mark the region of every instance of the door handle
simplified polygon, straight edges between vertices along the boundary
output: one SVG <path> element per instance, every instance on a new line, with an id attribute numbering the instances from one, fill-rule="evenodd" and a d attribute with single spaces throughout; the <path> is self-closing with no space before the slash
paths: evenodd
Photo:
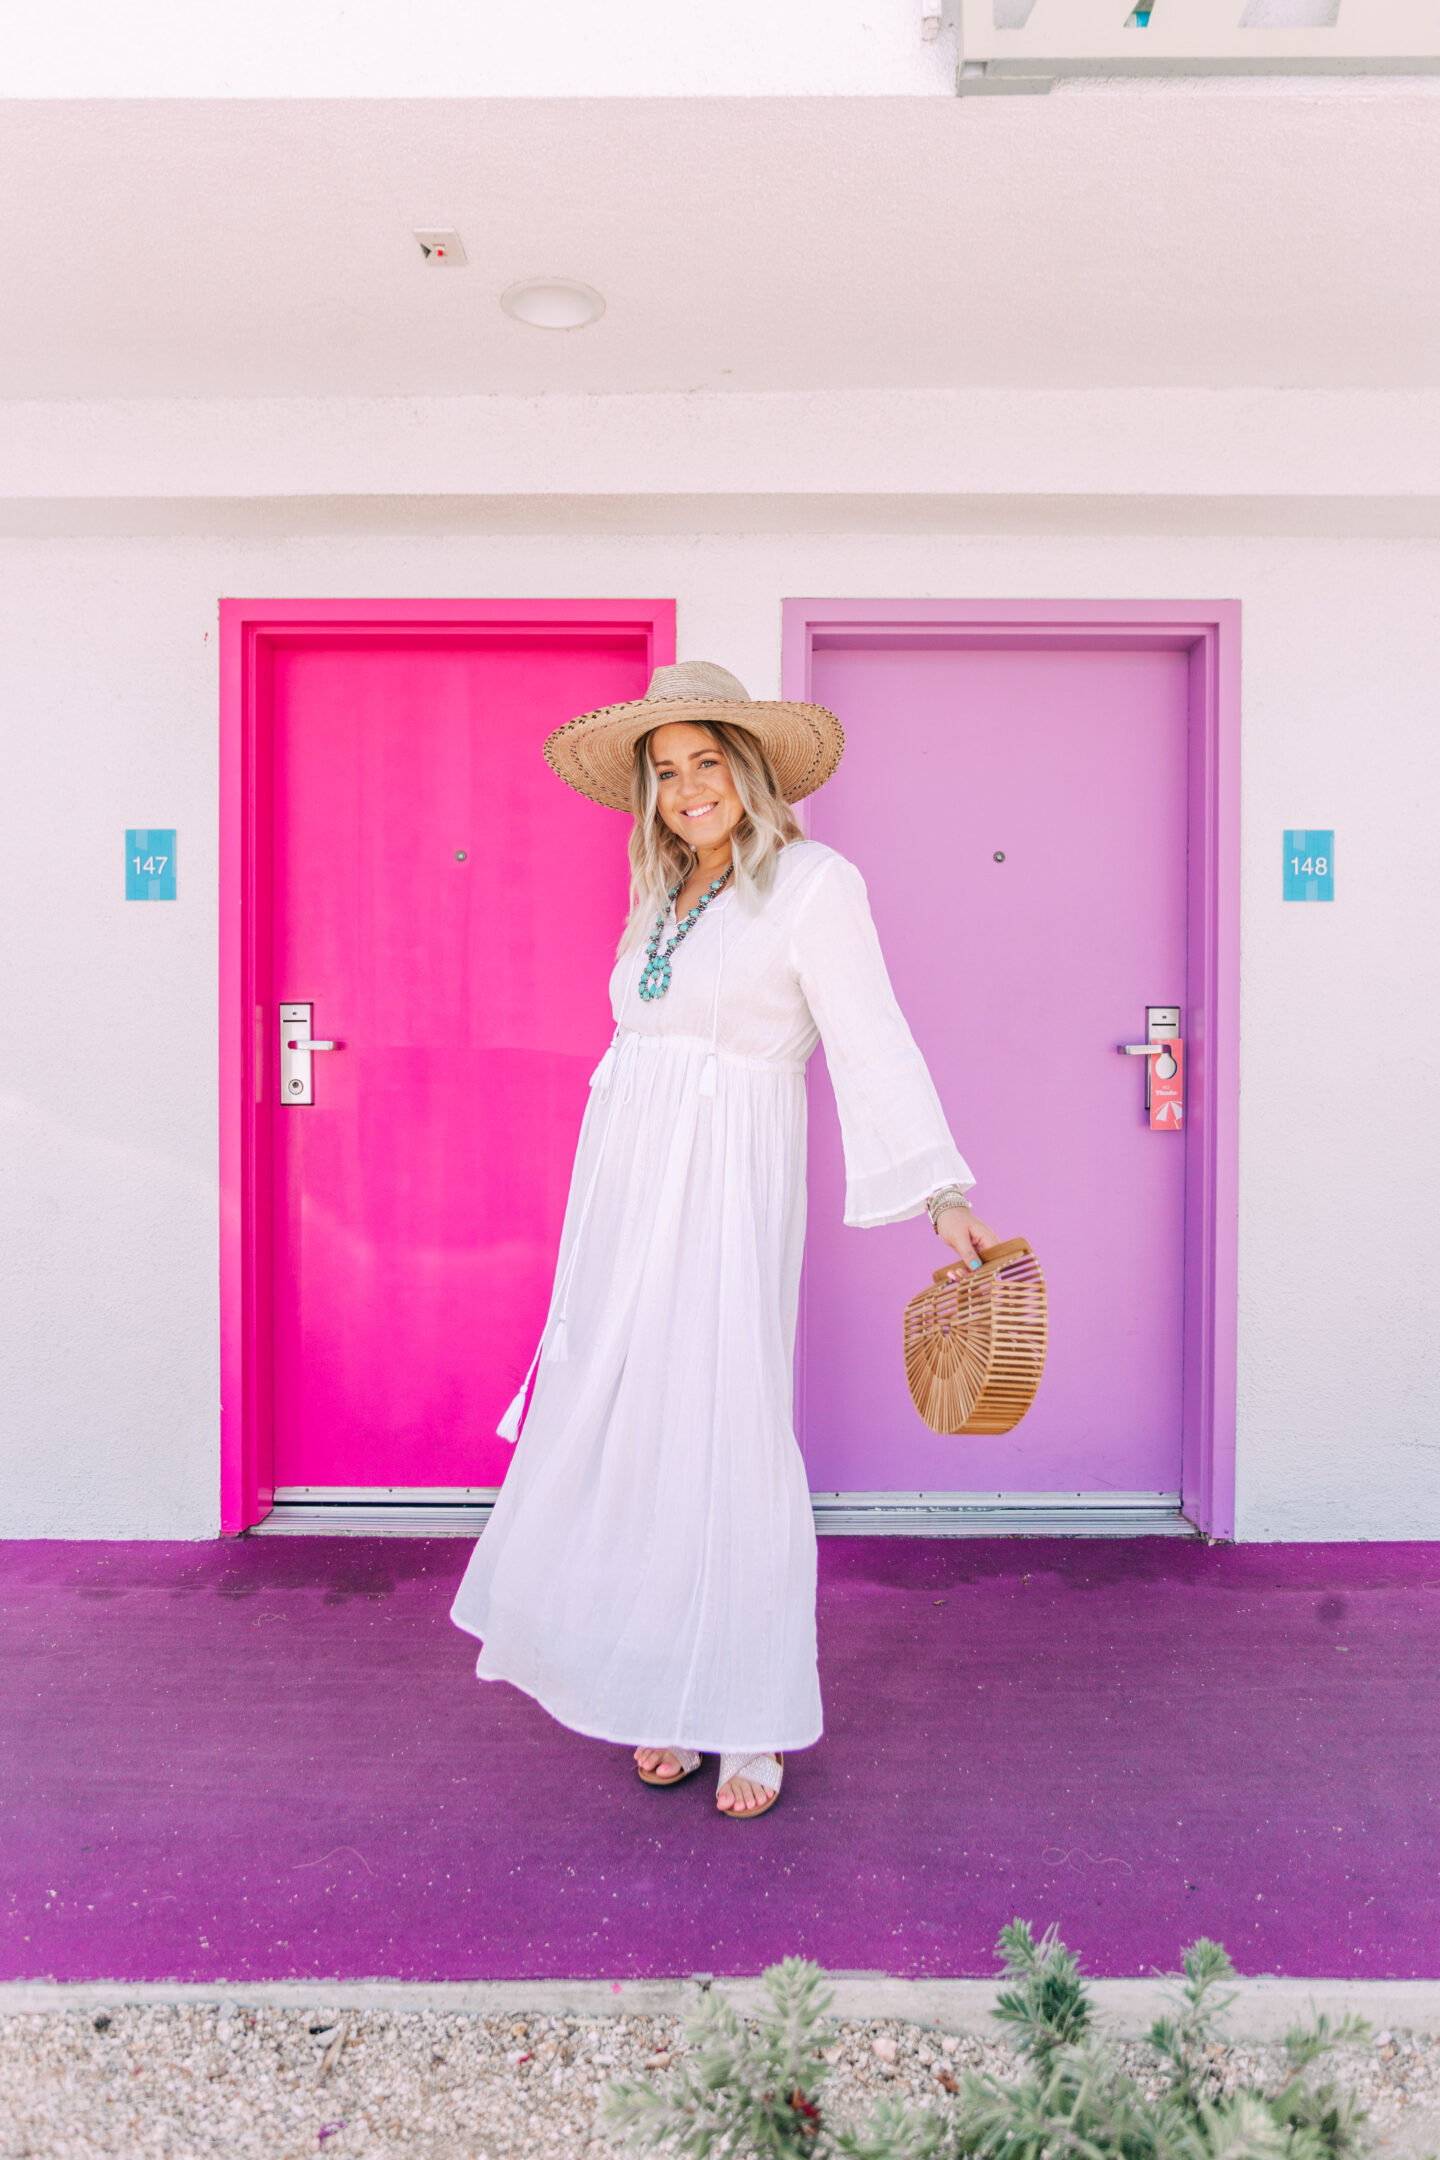
<path id="1" fill-rule="evenodd" d="M 312 1053 L 338 1050 L 344 1046 L 339 1041 L 312 1037 L 313 1004 L 308 1002 L 286 1002 L 279 1005 L 280 1040 L 280 1100 L 283 1107 L 306 1107 L 314 1103 Z"/>
<path id="2" fill-rule="evenodd" d="M 1181 1034 L 1182 1015 L 1180 1005 L 1167 1006 L 1147 1006 L 1145 1015 L 1148 1040 L 1142 1043 L 1122 1043 L 1115 1046 L 1118 1054 L 1146 1059 L 1145 1078 L 1145 1109 L 1155 1127 L 1152 1083 L 1166 1085 L 1177 1079 L 1183 1057 Z M 1177 1081 L 1174 1103 L 1160 1104 L 1170 1129 L 1179 1130 L 1181 1113 L 1178 1090 L 1184 1083 Z"/>

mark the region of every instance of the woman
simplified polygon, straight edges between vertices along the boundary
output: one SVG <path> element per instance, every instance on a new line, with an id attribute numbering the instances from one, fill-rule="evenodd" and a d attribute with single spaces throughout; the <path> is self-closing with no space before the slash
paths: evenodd
<path id="1" fill-rule="evenodd" d="M 841 1120 L 847 1161 L 847 1224 L 884 1224 L 929 1211 L 939 1236 L 968 1267 L 995 1239 L 964 1199 L 972 1182 L 889 984 L 858 871 L 801 832 L 789 805 L 828 779 L 844 750 L 839 721 L 815 705 L 753 703 L 733 675 L 706 662 L 658 669 L 644 700 L 582 716 L 550 737 L 545 754 L 558 775 L 593 800 L 631 811 L 632 912 L 610 987 L 617 1035 L 592 1080 L 523 1441 L 453 1606 L 455 1623 L 482 1639 L 478 1675 L 513 1682 L 574 1731 L 636 1746 L 636 1770 L 647 1785 L 677 1784 L 718 1752 L 720 1812 L 754 1820 L 779 1797 L 785 1750 L 810 1746 L 822 1732 L 815 1640 L 816 1540 L 804 1466 L 791 1426 L 792 1359 L 805 1222 L 805 1061 L 823 1038 Z M 530 1375 L 499 1430 L 515 1439 Z"/>

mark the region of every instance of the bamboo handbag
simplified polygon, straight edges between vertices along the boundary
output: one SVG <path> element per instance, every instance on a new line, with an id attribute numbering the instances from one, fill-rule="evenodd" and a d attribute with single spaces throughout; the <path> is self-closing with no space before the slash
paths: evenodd
<path id="1" fill-rule="evenodd" d="M 949 1435 L 997 1435 L 1009 1432 L 1022 1420 L 1034 1400 L 1044 1369 L 1048 1326 L 1046 1292 L 1042 1271 L 1027 1241 L 1016 1238 L 992 1248 L 979 1270 L 952 1281 L 944 1268 L 906 1305 L 903 1327 L 903 1348 L 907 1378 L 916 1410 L 934 1432 Z"/>

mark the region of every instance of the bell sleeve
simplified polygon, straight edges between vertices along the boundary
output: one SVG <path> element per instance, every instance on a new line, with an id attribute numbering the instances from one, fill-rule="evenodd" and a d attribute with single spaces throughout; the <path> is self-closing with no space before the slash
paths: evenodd
<path id="1" fill-rule="evenodd" d="M 792 965 L 822 1041 L 839 1112 L 847 1176 L 845 1224 L 869 1228 L 923 1213 L 927 1195 L 950 1182 L 967 1189 L 975 1182 L 952 1137 L 930 1073 L 896 1001 L 869 908 L 864 880 L 855 866 L 837 854 L 809 884 L 793 933 Z"/>

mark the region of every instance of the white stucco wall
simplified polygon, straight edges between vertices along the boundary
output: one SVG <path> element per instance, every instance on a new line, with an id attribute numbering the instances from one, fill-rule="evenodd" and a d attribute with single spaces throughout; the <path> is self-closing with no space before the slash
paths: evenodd
<path id="1" fill-rule="evenodd" d="M 1342 500 L 1440 504 L 1440 388 L 895 388 L 878 389 L 530 396 L 159 398 L 0 401 L 0 518 L 30 502 L 78 504 L 186 501 L 423 498 L 432 517 L 441 499 L 540 504 L 548 498 L 654 501 L 704 495 L 749 506 L 758 497 L 904 497 L 921 506 L 934 497 L 1090 497 L 1307 502 Z"/>
<path id="2" fill-rule="evenodd" d="M 215 1021 L 216 603 L 217 594 L 676 594 L 682 655 L 720 658 L 761 695 L 779 688 L 779 601 L 784 594 L 1238 596 L 1245 605 L 1243 1137 L 1239 1509 L 1242 1538 L 1440 1537 L 1440 1235 L 1435 1204 L 1440 1149 L 1423 1086 L 1440 1053 L 1434 995 L 1440 942 L 1426 817 L 1440 777 L 1433 685 L 1440 677 L 1439 540 L 792 531 L 761 533 L 313 534 L 310 538 L 12 538 L 0 542 L 0 718 L 11 785 L 7 836 L 11 931 L 0 950 L 6 1028 L 0 1088 L 0 1183 L 7 1209 L 0 1259 L 0 1535 L 206 1537 L 218 1526 Z M 1279 898 L 1280 830 L 1304 822 L 1336 826 L 1340 895 L 1334 907 L 1284 907 Z M 179 827 L 180 900 L 174 906 L 127 906 L 121 897 L 122 828 L 149 822 Z M 983 1169 L 984 1136 L 964 1136 Z"/>

